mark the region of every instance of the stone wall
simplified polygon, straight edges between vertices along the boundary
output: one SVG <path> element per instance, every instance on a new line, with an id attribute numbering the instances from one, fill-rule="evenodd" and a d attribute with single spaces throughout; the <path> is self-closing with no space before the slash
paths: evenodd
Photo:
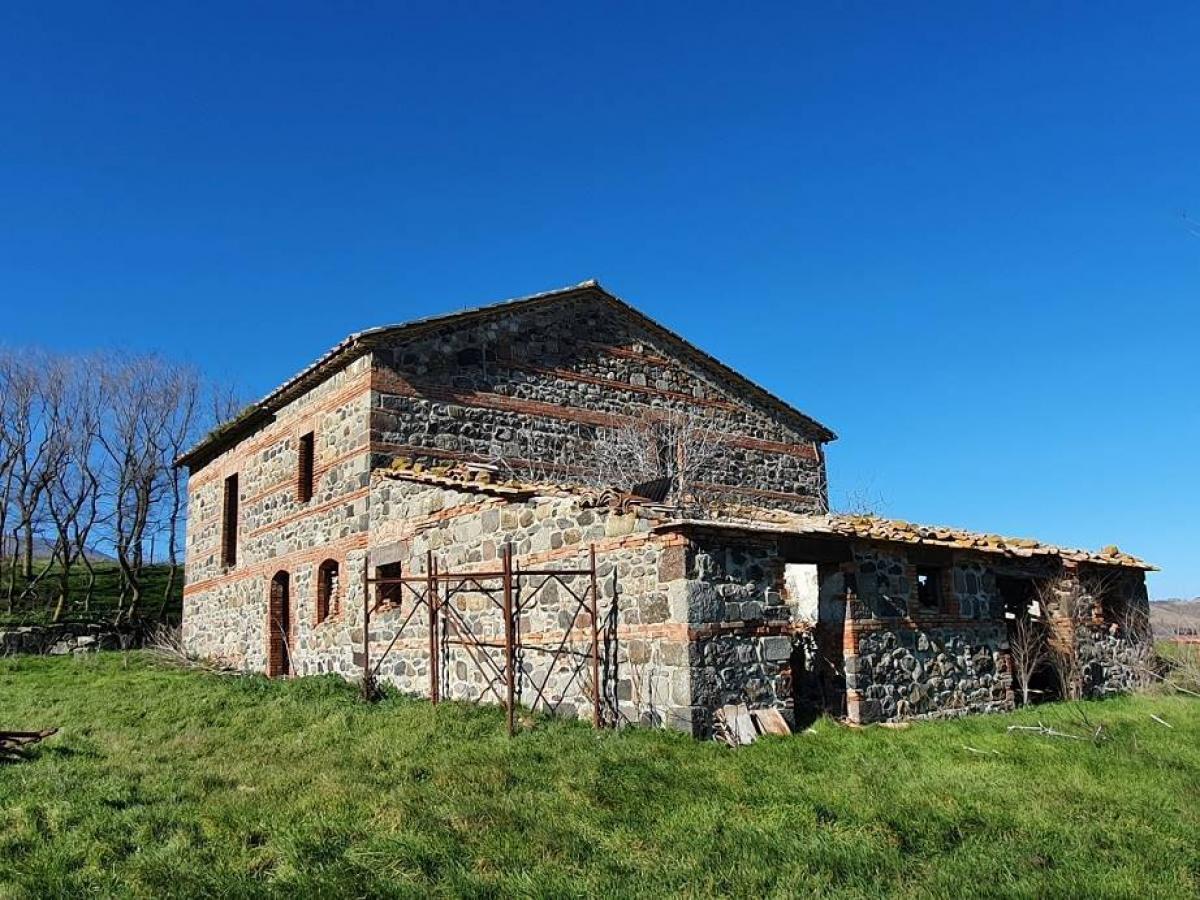
<path id="1" fill-rule="evenodd" d="M 706 736 L 711 730 L 713 713 L 726 704 L 744 704 L 753 709 L 777 708 L 790 723 L 795 723 L 794 673 L 815 653 L 811 623 L 803 621 L 798 612 L 798 599 L 786 596 L 783 559 L 775 540 L 742 536 L 703 528 L 689 535 L 687 580 L 676 586 L 690 632 L 691 697 L 694 733 Z"/>
<path id="2" fill-rule="evenodd" d="M 589 446 L 597 428 L 612 427 L 660 410 L 695 410 L 727 441 L 700 477 L 720 498 L 805 511 L 822 510 L 826 501 L 819 431 L 804 419 L 746 399 L 744 390 L 720 377 L 716 371 L 681 357 L 679 349 L 600 300 L 580 299 L 572 303 L 534 307 L 487 320 L 459 322 L 376 351 L 375 400 L 372 427 L 378 464 L 397 454 L 423 460 L 504 458 L 520 468 L 523 459 L 541 471 L 547 462 L 560 462 L 564 475 L 591 462 Z"/>
<path id="3" fill-rule="evenodd" d="M 907 616 L 915 603 L 915 577 L 902 551 L 884 549 L 872 546 L 856 545 L 854 551 L 857 579 L 857 602 L 854 607 L 856 618 L 872 618 L 883 619 Z"/>
<path id="4" fill-rule="evenodd" d="M 269 423 L 190 477 L 182 635 L 188 650 L 253 672 L 267 669 L 267 601 L 272 578 L 278 571 L 289 574 L 291 612 L 288 638 L 293 672 L 319 671 L 309 650 L 349 645 L 341 609 L 354 605 L 352 571 L 360 571 L 366 542 L 369 467 L 370 357 L 360 358 L 281 409 Z M 239 490 L 238 547 L 235 566 L 222 565 L 221 542 L 225 478 L 237 473 Z M 319 623 L 316 614 L 316 568 L 328 558 L 338 562 L 346 595 L 335 599 L 337 614 Z M 298 446 L 300 437 L 311 431 L 315 435 L 313 495 L 305 502 L 298 495 Z M 321 655 L 321 666 L 349 674 L 349 653 Z"/>
<path id="5" fill-rule="evenodd" d="M 971 712 L 989 712 L 1012 708 L 1011 683 L 1006 654 L 1007 637 L 1003 623 L 980 627 L 894 628 L 859 632 L 855 652 L 846 654 L 846 686 L 862 698 L 854 708 L 853 720 L 864 722 L 955 716 Z"/>
<path id="6" fill-rule="evenodd" d="M 1118 626 L 1098 626 L 1090 629 L 1086 638 L 1080 641 L 1080 656 L 1083 681 L 1082 692 L 1085 697 L 1098 698 L 1131 691 L 1144 686 L 1151 680 L 1146 670 L 1153 665 L 1151 637 L 1139 638 L 1122 632 Z"/>
<path id="7" fill-rule="evenodd" d="M 1085 570 L 1076 575 L 1091 602 L 1092 620 L 1076 634 L 1082 680 L 1081 691 L 1084 697 L 1100 697 L 1131 691 L 1148 683 L 1151 678 L 1146 671 L 1152 664 L 1154 643 L 1144 576 L 1141 572 Z"/>
<path id="8" fill-rule="evenodd" d="M 371 566 L 398 564 L 405 573 L 424 574 L 431 552 L 442 572 L 498 571 L 506 540 L 511 543 L 517 569 L 587 567 L 589 549 L 595 545 L 603 642 L 602 693 L 607 711 L 625 720 L 691 730 L 686 634 L 672 614 L 668 585 L 673 575 L 664 560 L 672 541 L 651 532 L 652 521 L 642 515 L 581 506 L 579 498 L 570 495 L 515 498 L 494 494 L 486 487 L 436 487 L 380 471 L 371 484 Z M 553 705 L 560 714 L 590 716 L 592 689 L 590 670 L 583 660 L 590 652 L 590 617 L 571 595 L 583 596 L 589 579 L 574 575 L 561 582 L 530 576 L 519 580 L 516 602 L 523 608 L 518 622 L 524 651 L 517 686 L 519 703 L 541 709 Z M 414 618 L 382 664 L 379 675 L 407 692 L 429 694 L 427 613 Z M 450 639 L 456 623 L 483 640 L 499 644 L 503 638 L 503 618 L 499 608 L 480 591 L 467 591 L 452 597 L 455 612 L 442 615 Z M 492 680 L 472 662 L 470 650 L 444 643 L 442 693 L 446 698 L 499 700 L 488 686 Z M 372 620 L 372 656 L 379 660 L 413 603 L 377 613 Z M 533 648 L 554 648 L 573 625 L 567 647 L 574 655 L 551 666 L 551 654 Z M 503 668 L 503 652 L 498 648 L 473 651 Z"/>
<path id="9" fill-rule="evenodd" d="M 62 623 L 54 625 L 17 626 L 0 630 L 0 656 L 24 654 L 41 655 L 67 655 L 94 652 L 102 650 L 126 650 L 141 647 L 146 632 L 141 628 L 132 626 L 117 626 L 105 623 Z"/>
<path id="10" fill-rule="evenodd" d="M 958 614 L 961 618 L 985 620 L 1003 618 L 1004 614 L 1003 603 L 998 590 L 995 571 L 984 560 L 968 558 L 956 560 L 952 573 L 953 589 Z"/>
<path id="11" fill-rule="evenodd" d="M 958 554 L 941 567 L 930 567 L 937 582 L 937 606 L 921 605 L 918 595 L 918 569 L 905 546 L 856 543 L 853 548 L 857 593 L 849 602 L 851 626 L 845 645 L 845 676 L 848 695 L 847 713 L 853 721 L 864 722 L 956 716 L 971 712 L 988 712 L 1011 708 L 1014 702 L 1004 613 L 993 567 L 982 555 Z"/>

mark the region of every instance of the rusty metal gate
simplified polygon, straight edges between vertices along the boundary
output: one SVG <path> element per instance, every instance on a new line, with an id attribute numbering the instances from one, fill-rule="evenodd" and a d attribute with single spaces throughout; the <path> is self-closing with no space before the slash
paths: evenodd
<path id="1" fill-rule="evenodd" d="M 547 664 L 540 682 L 532 673 L 529 679 L 532 690 L 531 708 L 556 712 L 581 674 L 590 667 L 591 716 L 594 727 L 604 726 L 600 604 L 594 544 L 589 547 L 587 567 L 522 569 L 514 565 L 511 543 L 503 545 L 500 570 L 463 572 L 442 569 L 431 552 L 427 553 L 425 573 L 371 577 L 368 558 L 364 559 L 363 688 L 366 695 L 375 693 L 380 668 L 413 622 L 423 622 L 428 629 L 429 697 L 436 705 L 449 685 L 446 662 L 457 649 L 484 679 L 476 702 L 492 697 L 505 708 L 508 734 L 515 733 L 515 711 L 523 685 L 527 654 L 540 654 Z M 553 586 L 554 593 L 566 592 L 568 615 L 553 632 L 526 634 L 522 624 Z M 397 615 L 399 622 L 387 647 L 372 665 L 370 642 L 371 616 L 385 608 Z M 502 641 L 485 634 L 479 623 L 463 605 L 466 597 L 477 598 L 475 605 L 500 614 Z M 568 660 L 569 676 L 556 702 L 546 692 L 551 677 L 562 660 Z M 584 642 L 587 652 L 581 652 L 573 645 Z"/>

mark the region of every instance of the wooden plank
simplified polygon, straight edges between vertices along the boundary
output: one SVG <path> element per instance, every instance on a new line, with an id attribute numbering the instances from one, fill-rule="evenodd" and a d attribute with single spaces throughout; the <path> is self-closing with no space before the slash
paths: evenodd
<path id="1" fill-rule="evenodd" d="M 752 744 L 757 738 L 759 733 L 748 707 L 743 704 L 731 704 L 722 707 L 716 712 L 715 717 L 721 723 L 733 746 L 742 746 Z"/>
<path id="2" fill-rule="evenodd" d="M 754 720 L 762 734 L 783 735 L 790 735 L 791 731 L 786 721 L 778 710 L 774 708 L 766 708 L 752 711 Z"/>

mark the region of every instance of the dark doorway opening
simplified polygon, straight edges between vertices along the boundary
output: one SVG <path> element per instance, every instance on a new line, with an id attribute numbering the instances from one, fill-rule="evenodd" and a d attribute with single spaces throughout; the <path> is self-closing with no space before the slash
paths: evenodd
<path id="1" fill-rule="evenodd" d="M 1030 705 L 1061 699 L 1060 682 L 1050 650 L 1050 624 L 1040 601 L 1037 580 L 1030 577 L 998 575 L 996 579 L 998 591 L 1002 600 L 1012 663 L 1013 687 L 1017 703 L 1023 703 L 1023 693 L 1020 682 L 1023 677 L 1028 677 L 1028 693 Z M 1023 672 L 1018 662 L 1023 654 L 1027 660 L 1037 660 L 1030 671 Z"/>

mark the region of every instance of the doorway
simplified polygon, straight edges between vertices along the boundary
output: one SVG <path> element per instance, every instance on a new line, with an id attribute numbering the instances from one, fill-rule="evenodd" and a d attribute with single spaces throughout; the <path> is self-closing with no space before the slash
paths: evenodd
<path id="1" fill-rule="evenodd" d="M 1003 603 L 1014 691 L 1017 703 L 1022 703 L 1022 678 L 1028 679 L 1027 693 L 1030 704 L 1061 700 L 1061 690 L 1050 642 L 1050 627 L 1047 610 L 1043 608 L 1037 580 L 1031 577 L 996 575 L 997 589 Z"/>
<path id="2" fill-rule="evenodd" d="M 287 677 L 291 673 L 290 658 L 290 635 L 291 615 L 290 592 L 290 575 L 285 571 L 280 571 L 272 578 L 269 595 L 267 623 L 268 632 L 267 639 L 268 656 L 267 661 L 267 673 L 269 677 Z"/>

